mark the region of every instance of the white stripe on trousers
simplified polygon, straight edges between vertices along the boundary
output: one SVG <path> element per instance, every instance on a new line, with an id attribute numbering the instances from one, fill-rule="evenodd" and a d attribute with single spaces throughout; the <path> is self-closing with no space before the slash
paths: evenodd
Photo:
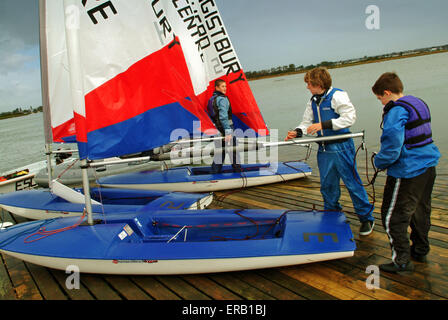
<path id="1" fill-rule="evenodd" d="M 386 228 L 386 232 L 389 238 L 391 246 L 392 252 L 392 261 L 396 264 L 395 260 L 397 255 L 395 250 L 394 249 L 393 244 L 393 240 L 390 234 L 390 221 L 392 214 L 393 211 L 395 207 L 396 202 L 401 181 L 401 180 L 402 179 L 398 178 L 396 180 L 394 189 L 392 197 L 385 221 Z"/>

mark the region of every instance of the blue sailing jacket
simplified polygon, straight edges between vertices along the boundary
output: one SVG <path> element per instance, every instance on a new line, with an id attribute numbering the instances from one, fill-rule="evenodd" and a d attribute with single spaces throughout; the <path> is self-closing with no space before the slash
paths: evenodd
<path id="1" fill-rule="evenodd" d="M 430 167 L 436 166 L 440 157 L 440 152 L 435 144 L 431 143 L 421 147 L 408 149 L 405 145 L 405 127 L 409 120 L 410 114 L 406 108 L 398 105 L 391 109 L 384 115 L 383 124 L 383 132 L 381 138 L 381 148 L 379 153 L 375 156 L 374 161 L 376 167 L 380 169 L 387 169 L 387 174 L 396 178 L 413 178 L 425 172 Z"/>
<path id="2" fill-rule="evenodd" d="M 336 91 L 342 91 L 341 89 L 333 88 L 329 93 L 325 95 L 321 98 L 322 100 L 319 106 L 313 96 L 311 105 L 312 107 L 314 118 L 314 123 L 322 123 L 336 119 L 341 116 L 337 113 L 336 113 L 331 104 L 333 96 Z M 339 130 L 327 129 L 323 129 L 323 136 L 331 136 L 341 134 L 350 133 L 349 128 L 345 128 Z M 318 136 L 322 136 L 322 132 L 318 130 Z"/>
<path id="3" fill-rule="evenodd" d="M 210 99 L 208 103 L 207 109 L 209 115 L 211 119 L 221 134 L 231 134 L 233 130 L 232 109 L 229 101 L 227 96 L 217 91 L 215 91 L 213 95 Z"/>

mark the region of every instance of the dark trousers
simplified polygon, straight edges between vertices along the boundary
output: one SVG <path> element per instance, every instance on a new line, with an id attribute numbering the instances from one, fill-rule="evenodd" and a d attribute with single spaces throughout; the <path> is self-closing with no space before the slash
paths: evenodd
<path id="1" fill-rule="evenodd" d="M 431 224 L 430 218 L 431 212 L 431 195 L 436 175 L 436 171 L 435 166 L 427 169 L 424 173 L 416 177 L 407 179 L 388 176 L 386 181 L 381 212 L 383 225 L 389 238 L 392 251 L 392 259 L 396 264 L 401 265 L 407 263 L 410 259 L 410 252 L 411 248 L 408 236 L 408 227 L 411 227 L 410 239 L 412 242 L 412 249 L 416 254 L 425 255 L 430 251 L 428 236 Z"/>
<path id="2" fill-rule="evenodd" d="M 236 150 L 237 145 L 237 141 L 236 137 L 232 137 L 232 139 L 227 145 L 224 139 L 220 140 L 215 140 L 215 144 L 214 157 L 212 165 L 212 173 L 219 173 L 222 171 L 222 167 L 225 160 L 226 153 L 229 153 L 233 169 L 237 172 L 241 171 L 241 168 L 239 154 Z"/>

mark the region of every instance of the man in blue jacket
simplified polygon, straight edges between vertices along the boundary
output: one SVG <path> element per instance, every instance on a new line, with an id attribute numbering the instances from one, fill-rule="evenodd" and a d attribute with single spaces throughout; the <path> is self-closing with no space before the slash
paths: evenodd
<path id="1" fill-rule="evenodd" d="M 375 167 L 388 170 L 381 211 L 383 225 L 389 238 L 392 251 L 392 263 L 380 265 L 380 270 L 388 272 L 413 271 L 414 267 L 411 261 L 426 262 L 426 256 L 430 250 L 428 236 L 430 226 L 431 204 L 431 195 L 436 175 L 435 167 L 440 157 L 440 153 L 432 139 L 430 110 L 424 101 L 413 96 L 403 94 L 403 85 L 400 79 L 395 73 L 387 72 L 380 76 L 372 88 L 373 92 L 384 106 L 382 127 L 381 146 L 379 153 L 374 158 Z M 410 235 L 412 246 L 409 242 L 407 229 L 410 225 L 412 231 Z"/>
<path id="2" fill-rule="evenodd" d="M 236 138 L 233 134 L 232 110 L 230 102 L 226 95 L 227 89 L 226 81 L 219 79 L 215 81 L 215 90 L 212 97 L 210 99 L 207 107 L 209 116 L 224 139 L 215 141 L 215 147 L 214 156 L 211 173 L 218 173 L 222 172 L 222 167 L 225 159 L 226 151 L 225 153 L 226 146 L 230 149 L 234 149 L 229 154 L 234 172 L 241 172 L 241 168 L 239 154 L 236 150 L 237 144 Z"/>

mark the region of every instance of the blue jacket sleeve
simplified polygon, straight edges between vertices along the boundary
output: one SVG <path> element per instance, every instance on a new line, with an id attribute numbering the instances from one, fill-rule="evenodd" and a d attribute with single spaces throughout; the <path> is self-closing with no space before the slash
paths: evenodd
<path id="1" fill-rule="evenodd" d="M 232 133 L 232 128 L 229 122 L 228 115 L 228 111 L 230 107 L 230 104 L 227 98 L 223 97 L 218 97 L 215 99 L 217 99 L 216 103 L 219 111 L 219 118 L 223 127 L 225 131 L 226 135 Z"/>
<path id="2" fill-rule="evenodd" d="M 396 106 L 389 111 L 384 118 L 383 127 L 383 132 L 381 138 L 381 147 L 379 152 L 374 159 L 375 166 L 380 169 L 386 169 L 399 159 L 403 146 L 405 138 L 405 125 L 409 118 L 409 114 L 407 110 L 400 106 Z"/>

